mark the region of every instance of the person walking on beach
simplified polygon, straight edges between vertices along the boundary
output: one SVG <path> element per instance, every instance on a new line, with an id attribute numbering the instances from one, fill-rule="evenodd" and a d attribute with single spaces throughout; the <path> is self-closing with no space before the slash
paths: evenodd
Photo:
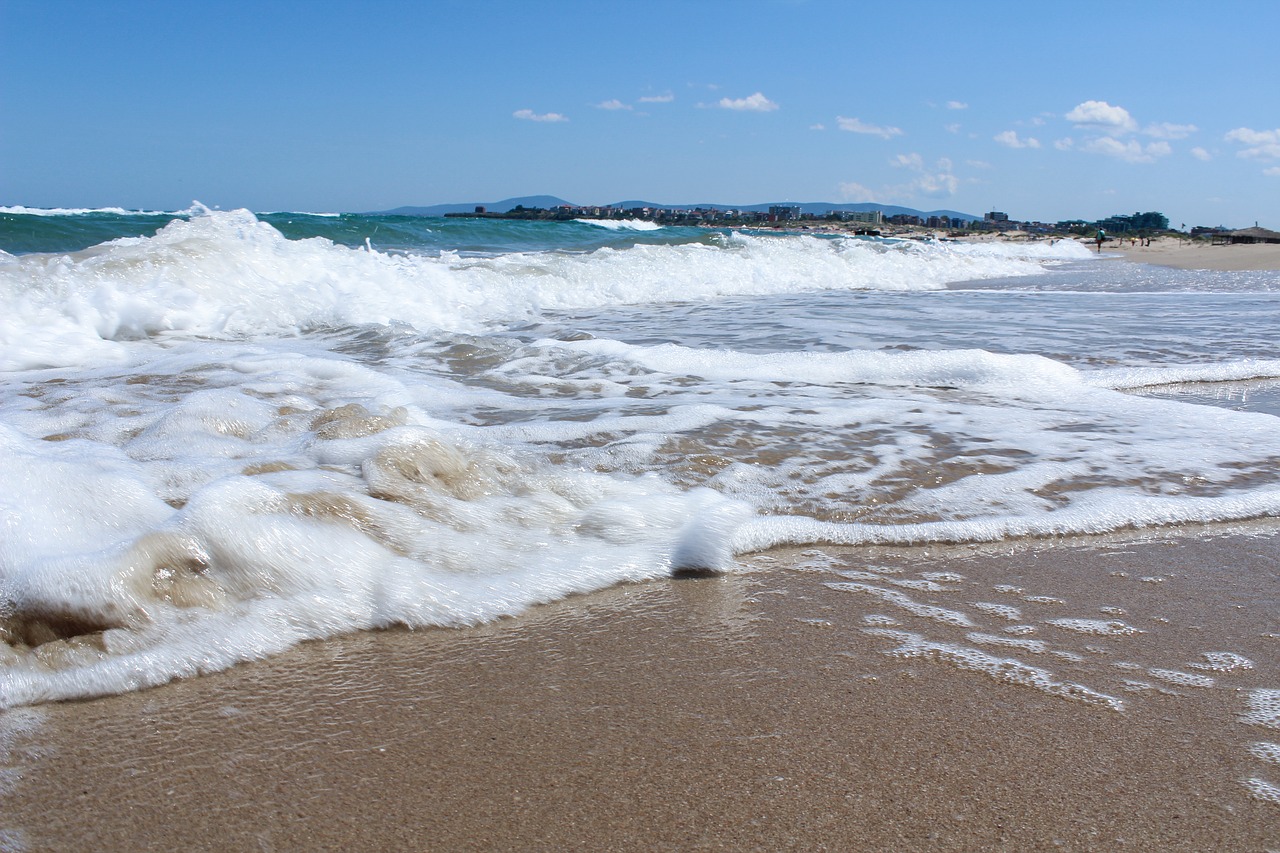
<path id="1" fill-rule="evenodd" d="M 1097 232 L 1095 240 L 1096 240 L 1098 254 L 1099 252 L 1100 254 L 1102 245 L 1106 238 L 1105 232 L 1103 229 L 1099 229 Z"/>

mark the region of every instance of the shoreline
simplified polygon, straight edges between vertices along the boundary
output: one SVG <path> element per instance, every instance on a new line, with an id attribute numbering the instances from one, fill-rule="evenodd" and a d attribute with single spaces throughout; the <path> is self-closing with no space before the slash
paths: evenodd
<path id="1" fill-rule="evenodd" d="M 1213 245 L 1200 240 L 1164 236 L 1152 238 L 1148 247 L 1113 237 L 1103 244 L 1101 255 L 1138 263 L 1188 270 L 1232 271 L 1280 271 L 1280 244 L 1233 244 Z M 1076 237 L 1049 237 L 1033 236 L 1023 231 L 1003 232 L 986 232 L 950 237 L 947 232 L 934 230 L 884 228 L 881 236 L 892 238 L 952 240 L 973 243 L 1019 243 L 1055 240 L 1074 240 L 1092 252 L 1097 249 L 1093 240 Z M 812 233 L 852 235 L 855 229 L 826 226 L 811 229 Z"/>
<path id="2" fill-rule="evenodd" d="M 12 711 L 0 716 L 4 763 L 0 836 L 19 849 L 208 849 L 209 845 L 242 849 L 830 849 L 835 850 L 1262 849 L 1280 842 L 1279 804 L 1266 800 L 1280 774 L 1252 745 L 1280 739 L 1280 731 L 1245 721 L 1253 691 L 1280 688 L 1279 524 L 1258 523 L 1076 541 L 945 547 L 779 550 L 747 558 L 743 574 L 626 585 L 536 608 L 520 617 L 469 629 L 370 632 L 307 644 L 272 659 L 138 693 Z M 1008 664 L 983 671 L 983 654 L 1049 673 L 1038 679 Z"/>

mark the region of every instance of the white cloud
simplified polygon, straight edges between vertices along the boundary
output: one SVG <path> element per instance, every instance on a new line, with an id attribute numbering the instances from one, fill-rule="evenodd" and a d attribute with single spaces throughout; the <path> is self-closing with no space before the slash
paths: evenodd
<path id="1" fill-rule="evenodd" d="M 747 97 L 738 99 L 722 98 L 717 105 L 721 108 L 738 111 L 770 112 L 779 109 L 778 105 L 770 100 L 759 91 Z"/>
<path id="2" fill-rule="evenodd" d="M 1072 150 L 1075 144 L 1073 138 L 1063 138 L 1053 142 L 1055 149 L 1062 151 Z"/>
<path id="3" fill-rule="evenodd" d="M 878 136 L 886 140 L 903 134 L 902 130 L 896 127 L 871 125 L 863 122 L 857 118 L 837 117 L 837 123 L 840 129 L 849 132 Z"/>
<path id="4" fill-rule="evenodd" d="M 668 92 L 660 95 L 643 96 L 637 99 L 640 103 L 669 103 L 675 100 L 675 97 L 672 93 Z"/>
<path id="5" fill-rule="evenodd" d="M 1225 135 L 1226 140 L 1248 145 L 1262 145 L 1280 142 L 1280 130 L 1266 131 L 1257 131 L 1243 127 L 1232 130 Z"/>
<path id="6" fill-rule="evenodd" d="M 1267 176 L 1274 177 L 1280 177 L 1280 167 L 1271 167 L 1263 170 L 1263 174 Z"/>
<path id="7" fill-rule="evenodd" d="M 817 131 L 824 131 L 826 128 L 824 124 L 818 123 L 817 124 L 811 125 L 809 129 Z"/>
<path id="8" fill-rule="evenodd" d="M 1164 122 L 1149 125 L 1143 130 L 1143 134 L 1160 139 L 1176 140 L 1185 138 L 1198 130 L 1197 126 L 1189 124 L 1183 125 Z"/>
<path id="9" fill-rule="evenodd" d="M 914 191 L 918 194 L 930 197 L 948 197 L 954 195 L 958 188 L 958 179 L 952 174 L 948 172 L 924 174 L 917 178 L 913 185 Z"/>
<path id="10" fill-rule="evenodd" d="M 568 118 L 561 114 L 555 113 L 536 114 L 531 109 L 522 109 L 514 112 L 513 117 L 518 119 L 539 122 L 567 122 Z"/>
<path id="11" fill-rule="evenodd" d="M 1167 142 L 1156 142 L 1143 146 L 1135 140 L 1124 142 L 1105 136 L 1083 142 L 1080 148 L 1088 152 L 1116 158 L 1127 162 L 1136 163 L 1152 162 L 1159 157 L 1167 156 L 1173 152 Z"/>
<path id="12" fill-rule="evenodd" d="M 1012 148 L 1019 149 L 1028 148 L 1037 149 L 1041 147 L 1040 141 L 1032 137 L 1028 137 L 1024 139 L 1018 137 L 1016 131 L 1008 130 L 996 135 L 993 139 L 1000 144 Z"/>
<path id="13" fill-rule="evenodd" d="M 632 106 L 624 103 L 617 99 L 611 99 L 595 105 L 599 109 L 614 111 L 619 110 L 633 110 Z"/>
<path id="14" fill-rule="evenodd" d="M 959 185 L 959 180 L 953 173 L 953 162 L 948 158 L 940 158 L 931 169 L 927 167 L 921 156 L 917 153 L 896 155 L 889 163 L 898 168 L 905 168 L 918 174 L 908 183 L 886 189 L 883 194 L 889 198 L 909 198 L 923 195 L 929 197 L 946 197 L 954 195 Z"/>
<path id="15" fill-rule="evenodd" d="M 1205 149 L 1201 147 L 1195 147 L 1190 150 L 1191 155 L 1197 159 L 1206 162 L 1212 159 L 1212 155 Z"/>
<path id="16" fill-rule="evenodd" d="M 950 110 L 963 110 L 967 109 L 969 105 L 966 103 L 953 100 L 946 103 L 946 108 Z"/>
<path id="17" fill-rule="evenodd" d="M 1127 133 L 1136 130 L 1137 124 L 1127 110 L 1118 106 L 1113 106 L 1103 101 L 1090 100 L 1082 103 L 1066 114 L 1065 118 L 1078 126 L 1101 128 L 1113 133 Z"/>
<path id="18" fill-rule="evenodd" d="M 846 202 L 855 203 L 871 202 L 876 200 L 876 196 L 874 192 L 864 185 L 854 182 L 848 182 L 839 184 L 841 200 Z"/>
<path id="19" fill-rule="evenodd" d="M 949 133 L 958 134 L 961 129 L 961 125 L 958 123 L 953 123 L 944 126 L 944 129 Z"/>
<path id="20" fill-rule="evenodd" d="M 1224 136 L 1227 141 L 1235 142 L 1246 146 L 1236 154 L 1243 158 L 1266 159 L 1280 159 L 1280 130 L 1258 131 L 1243 127 L 1232 130 Z"/>
<path id="21" fill-rule="evenodd" d="M 967 160 L 966 164 L 972 168 L 984 170 L 988 170 L 993 168 L 992 164 L 985 161 L 977 160 Z"/>

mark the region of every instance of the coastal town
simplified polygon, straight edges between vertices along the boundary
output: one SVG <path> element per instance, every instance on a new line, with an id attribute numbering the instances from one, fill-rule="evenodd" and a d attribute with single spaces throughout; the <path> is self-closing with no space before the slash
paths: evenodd
<path id="1" fill-rule="evenodd" d="M 507 211 L 490 211 L 484 206 L 476 206 L 473 211 L 445 213 L 446 217 L 566 221 L 581 219 L 610 220 L 635 220 L 674 226 L 737 227 L 844 232 L 872 236 L 968 236 L 985 234 L 1032 238 L 1094 235 L 1101 231 L 1111 239 L 1142 239 L 1164 234 L 1180 234 L 1187 237 L 1240 242 L 1280 242 L 1280 233 L 1261 228 L 1233 229 L 1221 225 L 1172 228 L 1166 215 L 1153 211 L 1114 215 L 1098 220 L 1077 219 L 1052 222 L 1018 220 L 1001 211 L 990 210 L 980 218 L 897 213 L 888 215 L 882 210 L 833 209 L 823 213 L 806 212 L 800 205 L 770 205 L 766 208 L 741 209 L 710 207 L 682 208 L 654 207 L 580 206 L 565 204 L 547 208 L 518 205 Z"/>

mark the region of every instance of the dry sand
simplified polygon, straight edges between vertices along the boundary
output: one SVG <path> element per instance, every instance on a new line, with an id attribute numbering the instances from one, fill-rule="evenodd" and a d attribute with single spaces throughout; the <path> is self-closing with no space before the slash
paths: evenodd
<path id="1" fill-rule="evenodd" d="M 1127 260 L 1183 269 L 1238 271 L 1259 270 L 1280 270 L 1280 244 L 1208 245 L 1200 241 L 1181 240 L 1166 237 L 1153 240 L 1150 246 L 1135 245 L 1122 241 L 1104 244 L 1103 253 L 1120 252 Z"/>
<path id="2" fill-rule="evenodd" d="M 1259 850 L 1280 845 L 1280 807 L 1254 779 L 1280 783 L 1280 769 L 1250 745 L 1280 739 L 1280 731 L 1245 721 L 1252 690 L 1280 688 L 1280 527 L 1261 524 L 1148 538 L 1114 537 L 1084 543 L 777 552 L 747 560 L 750 572 L 718 578 L 662 581 L 613 589 L 536 609 L 523 617 L 476 629 L 370 633 L 314 643 L 271 660 L 137 694 L 13 711 L 0 720 L 0 847 L 35 850 L 1009 850 Z M 878 626 L 1044 668 L 1049 683 L 1076 684 L 1123 702 L 1122 710 L 1028 685 L 1028 672 L 1006 664 L 993 676 L 941 646 L 896 656 L 902 637 L 866 632 Z M 1232 652 L 1253 664 L 1215 672 L 1213 652 Z M 1107 633 L 1085 633 L 1051 621 L 1075 618 Z M 1044 642 L 1040 651 L 995 645 L 1003 640 Z"/>

